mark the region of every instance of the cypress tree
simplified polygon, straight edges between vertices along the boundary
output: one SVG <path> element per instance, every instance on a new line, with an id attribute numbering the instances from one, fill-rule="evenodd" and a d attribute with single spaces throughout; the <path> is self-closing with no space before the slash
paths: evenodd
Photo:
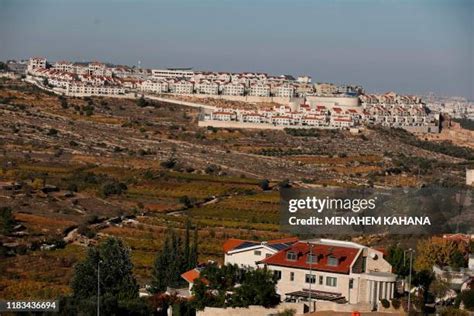
<path id="1" fill-rule="evenodd" d="M 181 276 L 181 274 L 196 267 L 197 263 L 197 245 L 198 241 L 197 232 L 197 228 L 194 229 L 194 239 L 191 246 L 190 230 L 192 226 L 190 221 L 187 221 L 184 239 L 184 244 L 182 238 L 172 230 L 167 231 L 162 250 L 157 253 L 153 269 L 153 278 L 151 284 L 153 292 L 164 292 L 168 286 L 173 287 L 183 286 L 185 283 Z"/>
<path id="2" fill-rule="evenodd" d="M 198 263 L 198 231 L 197 227 L 195 227 L 194 232 L 193 244 L 190 250 L 189 262 L 189 266 L 192 268 L 196 267 Z"/>
<path id="3" fill-rule="evenodd" d="M 189 219 L 189 217 L 186 222 L 185 236 L 184 249 L 184 259 L 185 257 L 184 264 L 184 269 L 187 270 L 194 268 L 194 266 L 192 266 L 191 258 L 190 239 L 190 233 L 191 223 Z"/>

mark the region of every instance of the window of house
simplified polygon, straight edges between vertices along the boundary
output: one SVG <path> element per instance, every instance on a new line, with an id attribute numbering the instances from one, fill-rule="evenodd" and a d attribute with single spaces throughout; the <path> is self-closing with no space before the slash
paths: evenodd
<path id="1" fill-rule="evenodd" d="M 337 266 L 339 262 L 339 261 L 336 257 L 330 256 L 329 255 L 327 262 L 328 265 L 331 266 Z"/>
<path id="2" fill-rule="evenodd" d="M 305 282 L 308 283 L 315 284 L 316 282 L 316 276 L 311 274 L 306 274 L 305 277 Z"/>
<path id="3" fill-rule="evenodd" d="M 255 250 L 254 253 L 254 255 L 259 256 L 261 256 L 261 251 L 259 250 Z"/>
<path id="4" fill-rule="evenodd" d="M 319 284 L 322 285 L 323 285 L 323 276 L 319 276 Z"/>
<path id="5" fill-rule="evenodd" d="M 333 277 L 326 277 L 326 286 L 336 287 L 337 285 L 337 278 Z"/>
<path id="6" fill-rule="evenodd" d="M 272 254 L 268 253 L 264 256 L 267 258 L 272 256 Z"/>
<path id="7" fill-rule="evenodd" d="M 290 272 L 290 281 L 294 281 L 294 272 Z"/>
<path id="8" fill-rule="evenodd" d="M 307 259 L 307 263 L 317 263 L 318 261 L 317 255 L 313 254 L 308 254 Z"/>
<path id="9" fill-rule="evenodd" d="M 291 252 L 288 252 L 286 257 L 288 261 L 289 260 L 296 261 L 297 259 L 297 254 L 295 252 L 289 251 Z"/>
<path id="10" fill-rule="evenodd" d="M 274 277 L 276 280 L 280 280 L 281 278 L 281 271 L 279 270 L 275 270 L 273 271 Z"/>

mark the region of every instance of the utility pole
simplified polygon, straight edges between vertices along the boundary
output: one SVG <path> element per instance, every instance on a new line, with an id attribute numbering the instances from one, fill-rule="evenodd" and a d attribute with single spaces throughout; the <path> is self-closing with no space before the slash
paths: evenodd
<path id="1" fill-rule="evenodd" d="M 410 248 L 404 252 L 404 257 L 405 255 L 405 253 L 408 252 L 410 253 L 409 274 L 408 285 L 408 304 L 407 311 L 408 315 L 410 313 L 411 305 L 411 288 L 412 270 L 412 264 L 413 254 L 414 250 Z"/>
<path id="2" fill-rule="evenodd" d="M 312 301 L 311 303 L 312 295 L 312 284 L 313 280 L 312 275 L 312 262 L 313 258 L 312 255 L 312 250 L 314 245 L 309 242 L 308 241 L 309 249 L 309 257 L 307 261 L 308 261 L 309 265 L 309 272 L 310 270 L 309 279 L 309 299 L 308 297 L 309 303 L 309 311 L 311 314 L 312 310 Z"/>

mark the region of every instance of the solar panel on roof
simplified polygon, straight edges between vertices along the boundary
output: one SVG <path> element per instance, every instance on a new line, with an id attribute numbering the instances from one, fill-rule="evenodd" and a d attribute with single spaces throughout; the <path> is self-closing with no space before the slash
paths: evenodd
<path id="1" fill-rule="evenodd" d="M 274 244 L 268 245 L 268 246 L 279 251 L 280 250 L 281 250 L 285 249 L 289 247 L 289 245 L 284 243 L 276 243 L 278 244 Z"/>
<path id="2" fill-rule="evenodd" d="M 245 241 L 247 242 L 244 242 L 238 246 L 233 249 L 241 249 L 254 246 L 260 244 L 256 242 L 251 242 Z"/>

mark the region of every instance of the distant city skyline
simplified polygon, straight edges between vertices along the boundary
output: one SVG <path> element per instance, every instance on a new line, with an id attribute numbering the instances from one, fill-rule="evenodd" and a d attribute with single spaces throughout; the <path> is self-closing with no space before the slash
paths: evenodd
<path id="1" fill-rule="evenodd" d="M 311 75 L 314 82 L 328 82 L 362 85 L 368 92 L 383 92 L 391 90 L 408 94 L 426 94 L 430 92 L 446 96 L 461 96 L 474 100 L 474 50 L 474 1 L 466 0 L 398 0 L 364 0 L 356 1 L 344 0 L 320 1 L 298 0 L 180 0 L 105 0 L 101 1 L 83 0 L 0 0 L 0 59 L 5 60 L 40 55 L 52 60 L 97 60 L 118 64 L 137 65 L 141 60 L 141 66 L 148 68 L 191 67 L 197 70 L 226 71 L 255 71 L 273 74 Z"/>

